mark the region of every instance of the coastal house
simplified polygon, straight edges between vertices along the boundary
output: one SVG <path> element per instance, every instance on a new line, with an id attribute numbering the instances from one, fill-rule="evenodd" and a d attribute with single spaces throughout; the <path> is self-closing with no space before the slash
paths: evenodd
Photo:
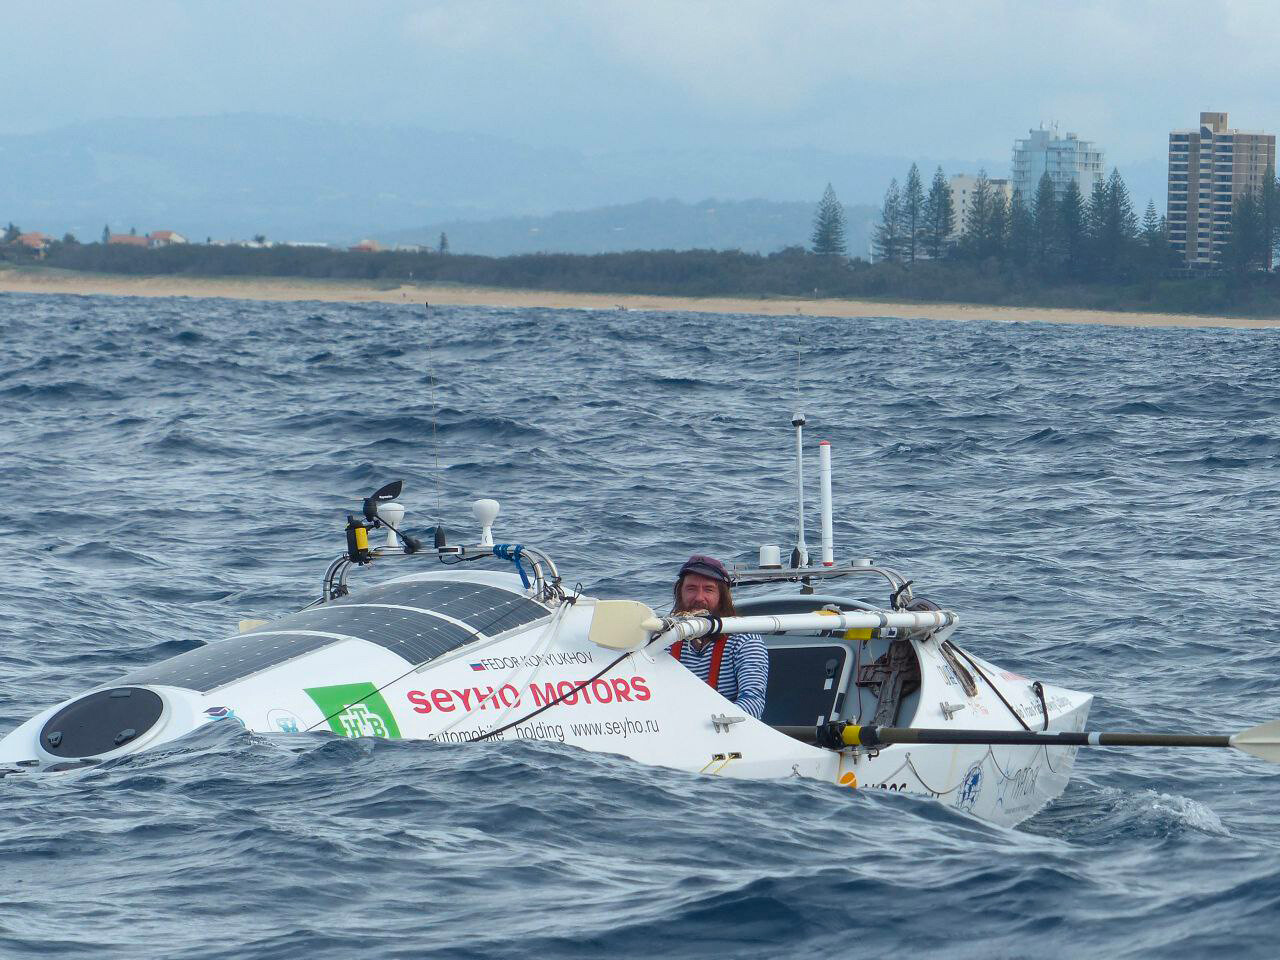
<path id="1" fill-rule="evenodd" d="M 130 234 L 113 234 L 109 234 L 108 245 L 116 245 L 133 246 L 147 248 L 150 244 L 147 237 Z"/>
<path id="2" fill-rule="evenodd" d="M 367 253 L 379 252 L 380 248 L 376 242 L 371 240 L 365 240 L 354 246 L 348 248 L 350 252 Z"/>
<path id="3" fill-rule="evenodd" d="M 15 238 L 14 243 L 35 253 L 38 257 L 43 258 L 52 240 L 39 232 L 30 232 L 21 234 Z"/>
<path id="4" fill-rule="evenodd" d="M 189 243 L 186 237 L 175 231 L 167 230 L 162 230 L 158 231 L 153 231 L 149 236 L 150 247 L 162 247 L 172 245 Z"/>

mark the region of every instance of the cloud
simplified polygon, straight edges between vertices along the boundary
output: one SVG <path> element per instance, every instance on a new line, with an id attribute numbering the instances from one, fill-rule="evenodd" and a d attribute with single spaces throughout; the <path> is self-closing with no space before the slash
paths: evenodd
<path id="1" fill-rule="evenodd" d="M 53 125 L 96 116 L 261 111 L 466 129 L 582 146 L 626 139 L 675 144 L 718 138 L 755 139 L 877 152 L 989 157 L 1007 155 L 1012 139 L 1043 120 L 1055 120 L 1118 155 L 1159 156 L 1169 128 L 1193 125 L 1200 109 L 1226 109 L 1241 127 L 1280 128 L 1280 113 L 1265 93 L 1280 84 L 1273 39 L 1280 31 L 1280 8 L 1228 0 L 1049 3 L 1012 0 L 853 2 L 745 0 L 388 0 L 369 7 L 329 0 L 228 0 L 215 4 L 176 4 L 147 0 L 119 0 L 109 5 L 46 0 L 6 11 L 7 56 L 0 62 L 0 114 L 6 124 Z M 29 79 L 53 70 L 58 80 L 30 98 Z"/>

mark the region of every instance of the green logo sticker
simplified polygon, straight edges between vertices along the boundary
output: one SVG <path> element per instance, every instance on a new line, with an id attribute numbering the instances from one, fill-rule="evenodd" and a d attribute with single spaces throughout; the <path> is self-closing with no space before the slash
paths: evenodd
<path id="1" fill-rule="evenodd" d="M 338 735 L 350 738 L 369 737 L 399 739 L 401 735 L 397 724 L 387 703 L 373 683 L 361 682 L 339 685 L 304 689 L 307 694 L 324 714 L 332 731 Z"/>

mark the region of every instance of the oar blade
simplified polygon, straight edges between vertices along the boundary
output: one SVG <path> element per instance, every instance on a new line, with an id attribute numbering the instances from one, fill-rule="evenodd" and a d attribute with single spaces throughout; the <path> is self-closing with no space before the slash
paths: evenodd
<path id="1" fill-rule="evenodd" d="M 1231 746 L 1269 762 L 1280 763 L 1280 721 L 1274 721 L 1245 730 L 1230 737 Z"/>
<path id="2" fill-rule="evenodd" d="M 643 603 L 627 600 L 600 600 L 595 603 L 589 628 L 588 639 L 593 643 L 604 648 L 621 651 L 641 649 L 650 639 L 654 626 L 660 629 L 663 624 L 655 619 L 654 611 Z"/>

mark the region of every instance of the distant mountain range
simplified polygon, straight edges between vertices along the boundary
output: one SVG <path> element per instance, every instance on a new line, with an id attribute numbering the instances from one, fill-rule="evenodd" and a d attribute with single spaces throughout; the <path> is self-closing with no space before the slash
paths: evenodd
<path id="1" fill-rule="evenodd" d="M 652 200 L 538 217 L 511 217 L 482 221 L 445 221 L 418 229 L 384 234 L 384 242 L 436 246 L 441 233 L 447 234 L 450 251 L 498 256 L 542 252 L 591 253 L 659 249 L 737 249 L 749 252 L 770 253 L 788 246 L 808 246 L 816 204 L 801 202 L 707 200 L 697 204 Z M 878 209 L 869 205 L 845 206 L 849 254 L 866 256 Z"/>
<path id="2" fill-rule="evenodd" d="M 431 241 L 444 229 L 455 251 L 506 253 L 534 249 L 575 251 L 702 246 L 764 250 L 807 241 L 813 209 L 828 181 L 850 209 L 850 252 L 865 252 L 865 205 L 878 205 L 891 178 L 903 179 L 912 159 L 764 145 L 697 150 L 656 147 L 646 150 L 539 148 L 498 137 L 257 115 L 104 121 L 21 135 L 0 135 L 0 225 L 12 221 L 25 229 L 95 240 L 106 224 L 115 232 L 174 229 L 195 240 L 246 239 L 256 234 L 283 241 Z M 986 168 L 993 176 L 1004 175 L 1008 162 L 917 158 L 926 180 L 939 161 L 948 173 Z M 1149 194 L 1164 198 L 1124 172 L 1140 211 Z"/>

